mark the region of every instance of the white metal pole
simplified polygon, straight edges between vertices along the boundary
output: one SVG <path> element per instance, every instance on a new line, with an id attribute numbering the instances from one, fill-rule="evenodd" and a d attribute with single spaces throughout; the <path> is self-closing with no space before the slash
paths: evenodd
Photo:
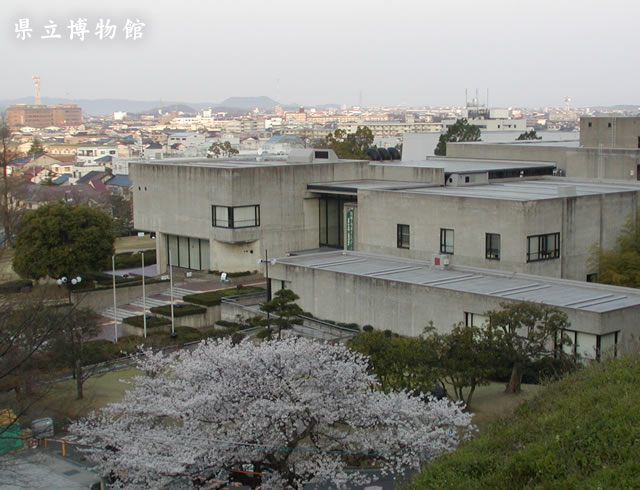
<path id="1" fill-rule="evenodd" d="M 114 322 L 114 334 L 115 342 L 118 343 L 118 336 L 117 313 L 116 290 L 115 260 L 115 255 L 112 255 L 112 272 L 113 290 L 114 312 L 113 316 Z"/>
<path id="2" fill-rule="evenodd" d="M 145 282 L 145 275 L 144 266 L 145 268 L 144 259 L 144 252 L 141 252 L 142 272 L 142 284 L 143 306 L 143 324 L 144 338 L 148 337 L 147 336 L 147 328 L 146 309 L 146 305 Z"/>
<path id="3" fill-rule="evenodd" d="M 175 334 L 174 321 L 174 306 L 173 283 L 172 266 L 171 255 L 171 251 L 169 251 L 169 256 L 170 278 L 170 285 L 171 307 L 170 305 L 171 313 L 171 332 L 172 338 Z"/>

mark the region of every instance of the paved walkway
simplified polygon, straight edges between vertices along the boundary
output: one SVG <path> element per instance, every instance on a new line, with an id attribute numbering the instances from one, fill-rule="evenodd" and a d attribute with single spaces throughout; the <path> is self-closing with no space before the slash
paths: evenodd
<path id="1" fill-rule="evenodd" d="M 83 464 L 69 457 L 63 457 L 52 452 L 40 449 L 25 449 L 6 454 L 0 457 L 0 465 L 4 469 L 0 474 L 0 488 L 21 490 L 28 489 L 41 489 L 62 490 L 85 489 L 100 481 L 99 476 L 88 468 L 88 464 Z"/>

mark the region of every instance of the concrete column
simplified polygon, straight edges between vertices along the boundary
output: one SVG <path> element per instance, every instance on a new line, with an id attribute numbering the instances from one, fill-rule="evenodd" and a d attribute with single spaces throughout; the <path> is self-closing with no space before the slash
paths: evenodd
<path id="1" fill-rule="evenodd" d="M 168 260 L 167 239 L 167 235 L 163 233 L 156 232 L 156 255 L 158 274 L 165 274 L 168 270 L 167 264 Z"/>

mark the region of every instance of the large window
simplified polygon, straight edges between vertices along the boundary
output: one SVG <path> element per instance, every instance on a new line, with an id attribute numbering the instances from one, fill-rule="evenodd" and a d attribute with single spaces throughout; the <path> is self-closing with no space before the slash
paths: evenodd
<path id="1" fill-rule="evenodd" d="M 530 262 L 560 258 L 560 233 L 552 233 L 550 234 L 536 235 L 528 237 L 527 262 Z"/>
<path id="2" fill-rule="evenodd" d="M 614 332 L 603 335 L 597 335 L 570 330 L 563 330 L 562 335 L 570 340 L 570 345 L 563 345 L 563 349 L 566 354 L 573 355 L 577 355 L 580 361 L 585 362 L 592 360 L 600 360 L 619 356 L 617 347 L 619 338 L 619 332 Z"/>
<path id="3" fill-rule="evenodd" d="M 405 224 L 397 224 L 397 248 L 401 248 L 408 249 L 410 248 L 410 226 Z"/>
<path id="4" fill-rule="evenodd" d="M 233 228 L 243 228 L 260 226 L 260 205 L 255 205 L 232 207 L 212 205 L 212 224 L 214 227 Z"/>
<path id="5" fill-rule="evenodd" d="M 489 321 L 489 316 L 481 314 L 473 313 L 469 312 L 465 312 L 465 326 L 469 326 L 480 327 L 488 325 Z"/>
<path id="6" fill-rule="evenodd" d="M 454 230 L 450 229 L 440 229 L 440 253 L 449 254 L 454 254 Z"/>
<path id="7" fill-rule="evenodd" d="M 209 241 L 202 239 L 181 236 L 167 235 L 167 265 L 196 270 L 209 270 L 210 263 L 209 258 Z"/>
<path id="8" fill-rule="evenodd" d="M 500 260 L 501 240 L 500 234 L 486 233 L 486 249 L 485 251 L 486 255 L 486 259 L 493 260 Z"/>

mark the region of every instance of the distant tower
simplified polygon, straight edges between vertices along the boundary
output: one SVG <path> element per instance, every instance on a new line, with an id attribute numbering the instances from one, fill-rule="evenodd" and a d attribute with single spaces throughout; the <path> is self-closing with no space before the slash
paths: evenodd
<path id="1" fill-rule="evenodd" d="M 36 75 L 32 77 L 34 83 L 35 95 L 35 105 L 41 105 L 40 86 L 40 76 Z"/>
<path id="2" fill-rule="evenodd" d="M 565 112 L 569 113 L 568 112 L 570 111 L 570 105 L 571 99 L 569 96 L 565 96 L 564 98 L 565 106 Z"/>

